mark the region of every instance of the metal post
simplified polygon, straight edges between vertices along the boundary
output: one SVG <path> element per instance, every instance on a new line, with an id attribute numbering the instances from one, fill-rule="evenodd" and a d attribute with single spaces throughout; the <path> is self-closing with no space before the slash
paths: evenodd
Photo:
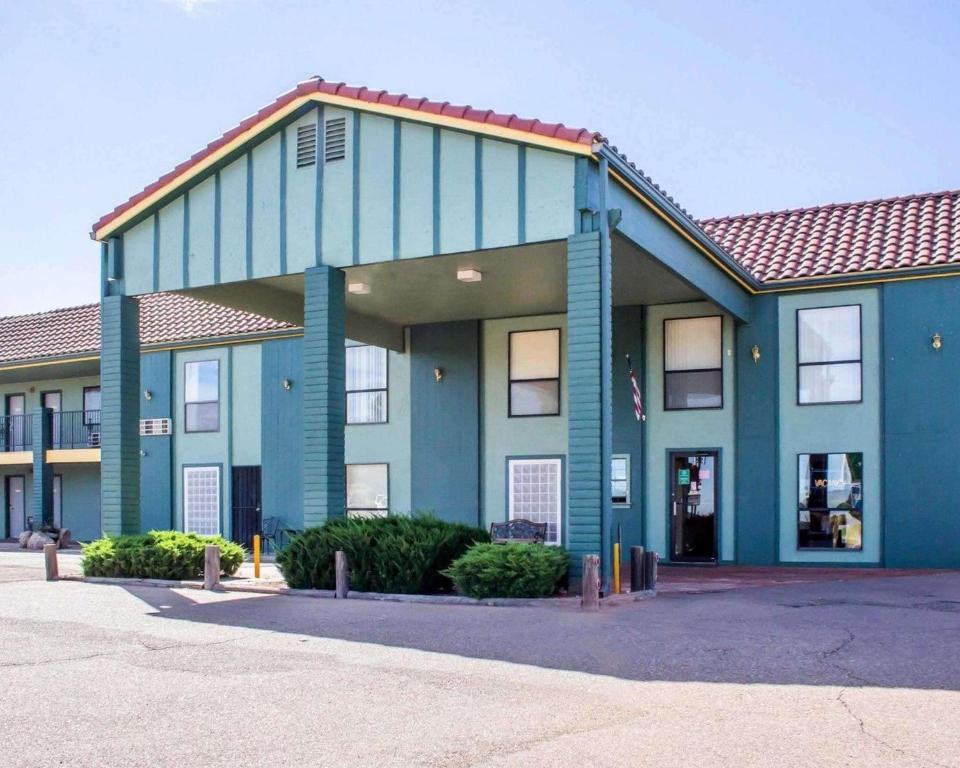
<path id="1" fill-rule="evenodd" d="M 644 575 L 645 589 L 652 590 L 656 589 L 658 556 L 655 551 L 649 551 L 644 553 Z"/>
<path id="2" fill-rule="evenodd" d="M 44 544 L 43 548 L 45 567 L 45 576 L 47 581 L 55 581 L 59 579 L 57 549 L 57 544 L 54 543 Z"/>
<path id="3" fill-rule="evenodd" d="M 336 551 L 335 556 L 335 576 L 336 598 L 344 599 L 348 598 L 349 584 L 348 564 L 346 554 L 342 551 Z"/>
<path id="4" fill-rule="evenodd" d="M 621 546 L 619 541 L 614 543 L 613 548 L 613 560 L 612 564 L 613 570 L 613 594 L 621 594 Z"/>
<path id="5" fill-rule="evenodd" d="M 254 573 L 254 577 L 259 579 L 261 571 L 260 567 L 261 559 L 261 538 L 259 534 L 255 534 L 253 537 L 253 551 Z"/>
<path id="6" fill-rule="evenodd" d="M 205 545 L 204 572 L 204 589 L 209 590 L 213 590 L 219 588 L 220 578 L 220 551 L 219 546 L 215 545 Z"/>
<path id="7" fill-rule="evenodd" d="M 646 588 L 644 576 L 644 547 L 640 546 L 635 546 L 630 548 L 630 592 L 639 592 Z"/>
<path id="8" fill-rule="evenodd" d="M 582 589 L 581 608 L 588 610 L 599 610 L 600 604 L 600 559 L 598 555 L 584 555 L 582 563 Z"/>

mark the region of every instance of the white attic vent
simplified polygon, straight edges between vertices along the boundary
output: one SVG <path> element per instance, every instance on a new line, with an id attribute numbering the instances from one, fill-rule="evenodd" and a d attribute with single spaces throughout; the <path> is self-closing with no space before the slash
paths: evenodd
<path id="1" fill-rule="evenodd" d="M 345 118 L 340 117 L 327 120 L 325 124 L 325 137 L 324 158 L 326 163 L 345 159 L 346 131 Z"/>
<path id="2" fill-rule="evenodd" d="M 140 436 L 160 436 L 172 434 L 172 424 L 170 418 L 153 418 L 151 419 L 144 419 L 140 420 Z"/>
<path id="3" fill-rule="evenodd" d="M 315 165 L 317 156 L 317 128 L 316 124 L 300 125 L 297 129 L 296 167 L 301 168 Z"/>

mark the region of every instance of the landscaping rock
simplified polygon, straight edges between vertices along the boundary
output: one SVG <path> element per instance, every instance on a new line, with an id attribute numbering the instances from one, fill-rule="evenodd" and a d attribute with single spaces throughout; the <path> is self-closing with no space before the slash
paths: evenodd
<path id="1" fill-rule="evenodd" d="M 20 548 L 26 549 L 29 540 L 33 533 L 33 532 L 28 530 L 20 533 L 18 539 L 18 543 Z"/>
<path id="2" fill-rule="evenodd" d="M 40 532 L 34 532 L 29 538 L 27 542 L 26 549 L 33 550 L 42 550 L 46 544 L 54 543 L 54 540 L 49 536 Z"/>
<path id="3" fill-rule="evenodd" d="M 69 529 L 61 528 L 59 534 L 57 541 L 58 547 L 60 549 L 64 549 L 69 547 L 71 543 L 71 533 Z"/>

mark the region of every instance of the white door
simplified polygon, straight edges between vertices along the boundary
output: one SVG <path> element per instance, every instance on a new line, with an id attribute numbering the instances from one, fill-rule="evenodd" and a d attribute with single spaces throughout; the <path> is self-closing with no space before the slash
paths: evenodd
<path id="1" fill-rule="evenodd" d="M 9 523 L 8 534 L 11 538 L 17 537 L 25 529 L 25 515 L 24 476 L 9 476 L 7 480 L 7 496 L 8 518 Z"/>
<path id="2" fill-rule="evenodd" d="M 62 519 L 62 475 L 54 475 L 53 480 L 53 523 L 55 527 L 61 527 Z"/>

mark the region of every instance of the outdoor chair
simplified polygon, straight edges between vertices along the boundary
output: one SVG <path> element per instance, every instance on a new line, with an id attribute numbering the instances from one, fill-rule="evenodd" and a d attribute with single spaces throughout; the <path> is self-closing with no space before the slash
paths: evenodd
<path id="1" fill-rule="evenodd" d="M 495 522 L 491 524 L 490 534 L 492 543 L 505 543 L 509 542 L 524 543 L 543 543 L 546 537 L 547 523 L 538 523 L 525 519 L 513 519 L 505 522 Z"/>
<path id="2" fill-rule="evenodd" d="M 268 544 L 272 545 L 274 551 L 276 551 L 278 544 L 278 537 L 280 530 L 280 519 L 276 517 L 270 517 L 262 520 L 260 535 L 264 553 L 266 553 L 268 548 Z"/>

